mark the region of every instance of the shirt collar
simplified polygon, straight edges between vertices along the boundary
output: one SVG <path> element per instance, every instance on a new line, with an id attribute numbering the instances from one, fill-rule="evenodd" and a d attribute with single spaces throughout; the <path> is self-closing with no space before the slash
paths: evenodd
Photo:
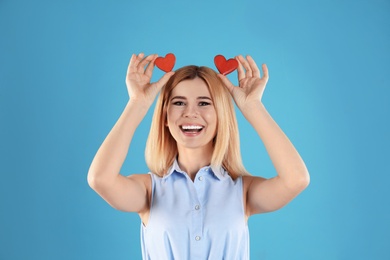
<path id="1" fill-rule="evenodd" d="M 207 166 L 204 167 L 200 169 L 205 169 L 212 174 L 219 180 L 221 180 L 227 177 L 228 175 L 226 171 L 221 167 Z M 163 179 L 167 179 L 170 176 L 175 172 L 187 175 L 186 174 L 185 172 L 181 170 L 178 164 L 177 159 L 175 159 L 172 165 L 168 170 L 166 174 L 164 175 Z"/>

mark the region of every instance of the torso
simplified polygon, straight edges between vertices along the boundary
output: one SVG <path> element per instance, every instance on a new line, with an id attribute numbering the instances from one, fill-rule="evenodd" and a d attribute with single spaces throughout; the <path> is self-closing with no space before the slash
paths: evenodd
<path id="1" fill-rule="evenodd" d="M 151 175 L 149 174 L 141 174 L 143 182 L 144 182 L 147 192 L 147 199 L 148 203 L 146 208 L 138 213 L 142 222 L 145 226 L 147 226 L 149 218 L 150 212 L 150 206 L 152 195 L 152 184 Z M 250 215 L 250 210 L 248 205 L 247 204 L 247 199 L 248 189 L 253 179 L 258 177 L 252 176 L 244 176 L 242 177 L 243 183 L 243 196 L 244 208 L 246 215 L 246 220 L 248 220 L 251 214 Z"/>
<path id="2" fill-rule="evenodd" d="M 148 196 L 148 207 L 143 211 L 139 213 L 142 221 L 141 230 L 141 242 L 143 254 L 143 259 L 154 259 L 157 255 L 161 259 L 201 259 L 247 259 L 249 247 L 249 233 L 247 223 L 248 216 L 245 205 L 247 189 L 250 179 L 240 177 L 234 180 L 224 171 L 220 174 L 208 167 L 204 167 L 197 173 L 194 181 L 185 173 L 181 171 L 173 171 L 165 177 L 160 177 L 150 174 L 146 184 Z"/>

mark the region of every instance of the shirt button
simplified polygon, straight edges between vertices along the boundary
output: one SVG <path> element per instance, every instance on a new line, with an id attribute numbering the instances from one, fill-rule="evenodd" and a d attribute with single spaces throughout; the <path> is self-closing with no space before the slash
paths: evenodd
<path id="1" fill-rule="evenodd" d="M 197 241 L 198 241 L 202 238 L 200 236 L 196 236 L 195 239 Z"/>
<path id="2" fill-rule="evenodd" d="M 199 204 L 198 206 L 197 204 L 195 207 L 195 210 L 199 210 L 200 208 Z"/>
<path id="3" fill-rule="evenodd" d="M 199 179 L 197 180 L 202 181 L 203 180 L 203 176 L 201 176 L 197 178 Z"/>

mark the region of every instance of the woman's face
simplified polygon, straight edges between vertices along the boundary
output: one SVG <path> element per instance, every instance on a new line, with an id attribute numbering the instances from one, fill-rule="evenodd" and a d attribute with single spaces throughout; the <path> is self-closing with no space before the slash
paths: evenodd
<path id="1" fill-rule="evenodd" d="M 169 101 L 168 99 L 167 116 L 167 120 L 166 124 L 169 129 L 171 134 L 177 143 L 178 147 L 188 148 L 197 149 L 195 148 L 209 149 L 213 149 L 213 139 L 216 135 L 217 123 L 217 117 L 213 102 L 210 93 L 206 84 L 202 79 L 197 77 L 196 79 L 182 81 L 173 89 Z"/>

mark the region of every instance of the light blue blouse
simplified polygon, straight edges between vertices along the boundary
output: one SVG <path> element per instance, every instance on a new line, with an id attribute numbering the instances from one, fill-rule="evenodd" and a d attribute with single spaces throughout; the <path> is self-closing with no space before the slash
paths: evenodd
<path id="1" fill-rule="evenodd" d="M 208 167 L 203 167 L 196 175 L 194 182 L 190 179 L 188 175 L 180 169 L 176 161 L 165 176 L 161 178 L 152 173 L 152 198 L 150 210 L 150 215 L 147 226 L 141 225 L 141 243 L 143 259 L 159 260 L 172 259 L 184 260 L 189 259 L 235 259 L 249 259 L 249 233 L 244 211 L 242 178 L 240 177 L 233 181 L 229 175 L 223 168 L 215 169 Z"/>

